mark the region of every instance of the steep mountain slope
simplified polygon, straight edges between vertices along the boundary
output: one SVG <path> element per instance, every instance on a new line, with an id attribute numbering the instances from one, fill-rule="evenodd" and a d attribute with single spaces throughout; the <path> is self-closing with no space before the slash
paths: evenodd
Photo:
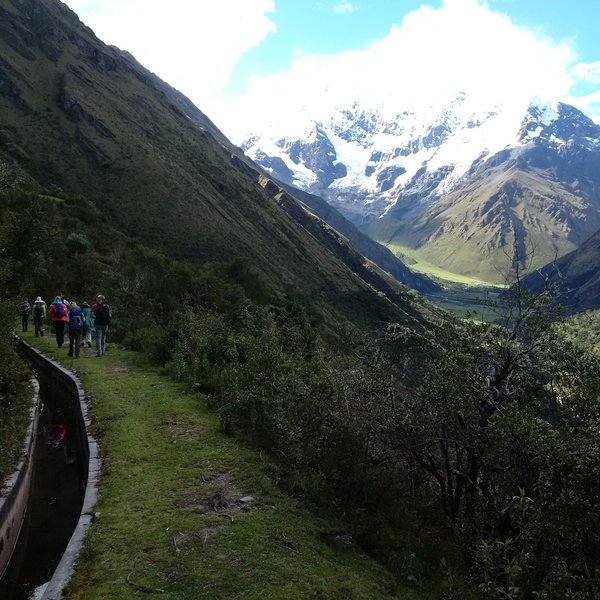
<path id="1" fill-rule="evenodd" d="M 600 308 L 600 231 L 598 231 L 581 245 L 578 249 L 564 256 L 553 263 L 545 266 L 525 278 L 524 285 L 535 293 L 543 289 L 546 278 L 550 276 L 550 285 L 556 287 L 557 300 L 562 303 L 568 312 L 574 312 Z"/>
<path id="2" fill-rule="evenodd" d="M 401 281 L 422 292 L 430 293 L 439 291 L 440 287 L 427 277 L 412 272 L 387 249 L 363 234 L 320 198 L 305 194 L 295 189 L 292 195 L 268 178 L 260 176 L 259 183 L 296 222 L 300 223 L 336 255 L 349 265 L 356 274 L 379 290 L 387 290 L 387 295 L 394 294 L 395 284 L 389 285 L 391 278 Z M 302 202 L 297 200 L 298 195 L 302 197 Z M 348 238 L 353 244 L 347 243 Z M 365 257 L 372 260 L 365 261 Z M 383 268 L 382 273 L 378 267 Z"/>
<path id="3" fill-rule="evenodd" d="M 292 219 L 246 172 L 246 166 L 225 138 L 204 115 L 126 53 L 102 43 L 66 6 L 54 0 L 0 0 L 0 149 L 44 186 L 88 197 L 105 213 L 107 219 L 130 235 L 170 252 L 172 256 L 199 261 L 222 261 L 244 256 L 274 283 L 319 305 L 324 315 L 347 315 L 362 322 L 390 318 L 404 313 L 388 299 L 377 296 L 374 289 L 308 231 Z M 393 300 L 417 318 L 419 312 L 410 306 L 409 296 Z"/>
<path id="4" fill-rule="evenodd" d="M 521 169 L 516 161 L 511 166 L 505 163 L 499 168 L 486 168 L 460 189 L 450 193 L 417 215 L 408 201 L 402 200 L 383 217 L 369 225 L 369 230 L 375 238 L 401 245 L 405 252 L 433 263 L 449 271 L 489 281 L 502 282 L 504 275 L 510 266 L 514 249 L 524 258 L 533 251 L 533 268 L 537 267 L 576 248 L 600 223 L 600 212 L 596 212 L 588 203 L 566 186 L 556 182 L 550 174 L 538 169 Z"/>
<path id="5" fill-rule="evenodd" d="M 328 122 L 310 122 L 301 140 L 274 135 L 252 137 L 243 144 L 248 154 L 279 179 L 321 195 L 376 239 L 397 251 L 457 273 L 499 282 L 514 248 L 535 248 L 535 267 L 576 248 L 600 226 L 600 128 L 574 107 L 563 104 L 523 107 L 494 106 L 484 111 L 465 95 L 459 95 L 451 105 L 435 112 L 388 114 L 355 106 L 332 115 Z"/>
<path id="6" fill-rule="evenodd" d="M 399 281 L 420 292 L 425 294 L 439 291 L 439 286 L 426 276 L 412 271 L 387 248 L 383 245 L 377 242 L 361 231 L 350 221 L 320 197 L 284 184 L 286 190 L 337 231 L 344 235 L 364 256 L 392 275 Z"/>
<path id="7" fill-rule="evenodd" d="M 389 250 L 362 232 L 339 212 L 321 198 L 293 186 L 278 182 L 292 196 L 338 232 L 345 236 L 358 251 L 400 282 L 423 293 L 436 292 L 440 287 L 426 276 L 412 271 Z M 128 59 L 138 69 L 143 71 L 174 105 L 181 109 L 190 119 L 209 131 L 221 144 L 232 152 L 232 164 L 256 181 L 261 175 L 259 166 L 250 160 L 220 132 L 213 122 L 186 97 L 139 64 L 129 53 L 122 51 L 121 55 Z"/>

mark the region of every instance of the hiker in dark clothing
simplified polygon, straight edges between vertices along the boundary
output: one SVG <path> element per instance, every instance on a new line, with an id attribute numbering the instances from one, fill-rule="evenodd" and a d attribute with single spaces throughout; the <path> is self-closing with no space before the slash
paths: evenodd
<path id="1" fill-rule="evenodd" d="M 44 322 L 46 318 L 46 304 L 39 295 L 35 300 L 32 311 L 34 322 L 35 335 L 36 337 L 44 335 Z"/>
<path id="2" fill-rule="evenodd" d="M 31 312 L 31 306 L 26 297 L 20 305 L 20 311 L 22 319 L 22 332 L 27 332 L 28 328 L 28 320 L 30 316 Z"/>
<path id="3" fill-rule="evenodd" d="M 91 307 L 91 315 L 94 320 L 96 332 L 96 340 L 97 356 L 100 357 L 105 354 L 106 334 L 112 317 L 112 309 L 105 301 L 105 297 L 99 293 L 96 303 Z"/>
<path id="4" fill-rule="evenodd" d="M 70 308 L 67 319 L 69 330 L 69 349 L 68 356 L 70 357 L 75 356 L 75 358 L 79 358 L 80 350 L 81 336 L 85 323 L 85 317 L 83 311 L 73 300 L 70 304 Z"/>

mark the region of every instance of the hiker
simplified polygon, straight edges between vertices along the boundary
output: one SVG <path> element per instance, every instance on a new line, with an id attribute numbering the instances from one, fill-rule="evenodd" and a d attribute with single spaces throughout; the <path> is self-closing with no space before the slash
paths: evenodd
<path id="1" fill-rule="evenodd" d="M 89 304 L 85 301 L 83 301 L 81 306 L 85 319 L 84 327 L 83 327 L 81 340 L 84 345 L 86 342 L 88 347 L 91 347 L 92 334 L 95 336 L 95 330 L 94 321 L 91 315 L 91 309 Z"/>
<path id="2" fill-rule="evenodd" d="M 28 320 L 31 313 L 31 307 L 26 297 L 20 305 L 20 311 L 22 319 L 22 332 L 27 332 L 28 328 Z"/>
<path id="3" fill-rule="evenodd" d="M 85 323 L 85 317 L 82 309 L 78 306 L 76 302 L 72 300 L 67 318 L 69 333 L 69 349 L 68 356 L 71 357 L 79 358 L 81 337 L 83 328 Z"/>
<path id="4" fill-rule="evenodd" d="M 39 295 L 35 300 L 32 311 L 34 322 L 35 335 L 36 337 L 44 335 L 44 322 L 46 318 L 46 304 Z"/>
<path id="5" fill-rule="evenodd" d="M 57 344 L 60 349 L 63 346 L 64 340 L 64 331 L 68 313 L 67 308 L 60 295 L 57 295 L 50 306 L 49 311 L 50 318 L 53 324 L 55 332 Z"/>
<path id="6" fill-rule="evenodd" d="M 62 293 L 58 293 L 57 295 L 67 307 L 68 309 L 70 306 L 70 302 Z"/>
<path id="7" fill-rule="evenodd" d="M 106 336 L 112 317 L 112 310 L 109 304 L 105 303 L 105 296 L 99 293 L 97 296 L 96 302 L 91 309 L 91 315 L 94 320 L 94 322 L 96 333 L 96 342 L 97 356 L 101 358 L 105 353 Z"/>

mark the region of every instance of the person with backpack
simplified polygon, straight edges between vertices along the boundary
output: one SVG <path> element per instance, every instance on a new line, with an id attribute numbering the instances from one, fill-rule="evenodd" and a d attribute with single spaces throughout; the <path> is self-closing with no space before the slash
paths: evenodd
<path id="1" fill-rule="evenodd" d="M 50 306 L 49 311 L 50 318 L 53 324 L 55 332 L 57 344 L 59 348 L 63 346 L 64 342 L 64 331 L 68 316 L 67 308 L 62 299 L 61 296 L 57 296 Z"/>
<path id="2" fill-rule="evenodd" d="M 112 317 L 112 309 L 110 305 L 106 303 L 104 295 L 98 294 L 96 302 L 91 309 L 91 315 L 94 320 L 94 323 L 96 331 L 96 342 L 97 356 L 100 357 L 105 354 L 106 336 Z"/>
<path id="3" fill-rule="evenodd" d="M 95 335 L 95 330 L 94 321 L 91 315 L 91 309 L 89 304 L 85 301 L 83 301 L 81 306 L 85 319 L 84 327 L 82 331 L 81 339 L 83 344 L 87 343 L 88 347 L 91 347 L 91 343 L 92 335 L 96 336 Z"/>
<path id="4" fill-rule="evenodd" d="M 20 312 L 22 320 L 22 332 L 27 332 L 28 328 L 28 320 L 31 313 L 31 306 L 26 297 L 20 305 Z"/>
<path id="5" fill-rule="evenodd" d="M 44 322 L 46 318 L 46 304 L 39 295 L 35 300 L 32 311 L 34 322 L 35 335 L 36 337 L 44 335 Z"/>
<path id="6" fill-rule="evenodd" d="M 72 301 L 68 312 L 67 319 L 69 331 L 69 349 L 68 356 L 71 357 L 79 358 L 80 350 L 81 336 L 86 320 L 82 309 L 78 306 L 76 302 Z"/>

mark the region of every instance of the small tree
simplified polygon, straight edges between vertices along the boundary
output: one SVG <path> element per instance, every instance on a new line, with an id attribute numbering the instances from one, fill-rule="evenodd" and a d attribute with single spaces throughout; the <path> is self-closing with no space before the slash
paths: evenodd
<path id="1" fill-rule="evenodd" d="M 445 323 L 433 338 L 398 328 L 389 331 L 386 343 L 395 362 L 384 369 L 407 385 L 397 388 L 393 420 L 387 434 L 390 443 L 426 477 L 420 484 L 434 491 L 457 541 L 461 543 L 473 561 L 477 556 L 488 596 L 493 588 L 501 598 L 527 598 L 535 590 L 551 590 L 554 595 L 568 579 L 565 590 L 587 590 L 589 579 L 598 580 L 600 538 L 590 534 L 590 521 L 600 532 L 600 487 L 598 483 L 600 412 L 600 367 L 597 359 L 561 338 L 555 325 L 562 313 L 552 301 L 549 277 L 542 290 L 534 294 L 524 289 L 520 275 L 521 261 L 515 261 L 514 281 L 493 309 L 497 319 L 483 323 Z"/>
<path id="2" fill-rule="evenodd" d="M 66 243 L 67 249 L 70 255 L 77 257 L 82 254 L 86 253 L 90 248 L 91 244 L 85 235 L 73 232 L 67 236 Z"/>

